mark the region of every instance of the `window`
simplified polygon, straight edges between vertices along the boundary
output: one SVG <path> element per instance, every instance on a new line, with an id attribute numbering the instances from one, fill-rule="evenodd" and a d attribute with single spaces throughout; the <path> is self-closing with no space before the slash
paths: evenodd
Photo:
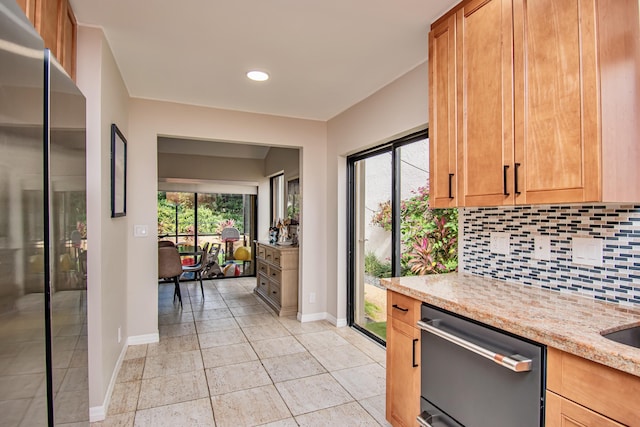
<path id="1" fill-rule="evenodd" d="M 270 183 L 271 207 L 271 224 L 275 226 L 278 220 L 285 218 L 285 187 L 284 174 L 280 174 L 271 178 Z"/>
<path id="2" fill-rule="evenodd" d="M 236 250 L 240 247 L 253 247 L 252 243 L 256 238 L 255 232 L 256 226 L 256 195 L 244 194 L 201 193 L 185 192 L 169 192 L 159 191 L 158 196 L 158 238 L 164 240 L 171 240 L 190 250 L 201 247 L 206 243 L 221 245 L 218 260 L 219 267 L 223 269 L 230 264 L 238 264 L 238 269 L 231 269 L 242 275 L 254 275 L 252 262 L 244 258 L 236 258 Z M 221 233 L 224 228 L 237 228 L 241 237 L 237 240 L 222 240 Z"/>

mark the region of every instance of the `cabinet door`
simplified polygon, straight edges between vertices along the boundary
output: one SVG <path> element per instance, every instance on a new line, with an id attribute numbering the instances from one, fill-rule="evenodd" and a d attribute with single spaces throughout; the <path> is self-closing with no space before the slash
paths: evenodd
<path id="1" fill-rule="evenodd" d="M 419 329 L 397 319 L 390 318 L 387 331 L 387 361 L 386 412 L 387 420 L 394 426 L 416 426 L 416 418 L 419 414 L 420 392 L 420 370 L 419 366 L 420 356 L 420 334 Z"/>
<path id="2" fill-rule="evenodd" d="M 429 108 L 430 180 L 430 207 L 445 208 L 457 206 L 457 170 L 455 98 L 455 17 L 453 15 L 433 29 L 429 35 L 429 95 L 430 103 Z"/>
<path id="3" fill-rule="evenodd" d="M 52 54 L 58 59 L 58 45 L 59 23 L 59 18 L 60 8 L 63 0 L 35 0 L 35 8 L 36 6 L 35 16 L 36 28 L 40 34 L 44 41 L 45 47 L 50 49 Z"/>
<path id="4" fill-rule="evenodd" d="M 456 13 L 456 39 L 458 151 L 458 171 L 460 175 L 461 206 L 494 206 L 514 203 L 513 172 L 513 107 L 512 90 L 513 76 L 512 31 L 513 25 L 511 0 L 474 0 L 467 3 Z"/>
<path id="5" fill-rule="evenodd" d="M 17 3 L 21 8 L 31 23 L 35 26 L 35 0 L 17 0 Z"/>
<path id="6" fill-rule="evenodd" d="M 598 87 L 596 76 L 595 0 L 514 0 L 515 107 L 515 157 L 520 166 L 518 172 L 518 185 L 522 193 L 516 196 L 516 203 L 544 203 L 597 201 L 600 197 L 601 172 L 598 125 Z"/>
<path id="7" fill-rule="evenodd" d="M 77 23 L 73 12 L 67 0 L 63 0 L 61 3 L 60 20 L 59 25 L 57 47 L 58 54 L 57 58 L 70 77 L 75 80 L 76 57 Z"/>
<path id="8" fill-rule="evenodd" d="M 546 398 L 546 421 L 545 425 L 548 427 L 621 427 L 622 425 L 599 414 L 566 399 L 552 392 L 547 391 Z"/>

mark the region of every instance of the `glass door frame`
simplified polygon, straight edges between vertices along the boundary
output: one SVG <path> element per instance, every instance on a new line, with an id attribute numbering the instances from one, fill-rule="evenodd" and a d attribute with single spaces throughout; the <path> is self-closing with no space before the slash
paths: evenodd
<path id="1" fill-rule="evenodd" d="M 391 192 L 392 224 L 391 228 L 392 250 L 391 256 L 392 278 L 401 275 L 401 239 L 400 232 L 401 178 L 401 158 L 398 151 L 402 147 L 415 142 L 429 138 L 429 132 L 427 128 L 376 147 L 351 155 L 347 157 L 347 274 L 347 324 L 385 347 L 387 342 L 355 322 L 356 292 L 356 266 L 357 252 L 356 195 L 356 162 L 382 154 L 390 152 L 392 157 Z"/>

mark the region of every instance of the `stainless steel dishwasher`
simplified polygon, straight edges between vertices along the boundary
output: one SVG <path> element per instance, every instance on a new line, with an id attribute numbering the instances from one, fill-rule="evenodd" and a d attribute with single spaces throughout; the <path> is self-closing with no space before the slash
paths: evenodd
<path id="1" fill-rule="evenodd" d="M 417 420 L 424 427 L 530 427 L 544 426 L 544 414 L 545 366 L 546 348 L 542 345 L 423 303 L 418 326 L 421 330 L 421 413 Z"/>

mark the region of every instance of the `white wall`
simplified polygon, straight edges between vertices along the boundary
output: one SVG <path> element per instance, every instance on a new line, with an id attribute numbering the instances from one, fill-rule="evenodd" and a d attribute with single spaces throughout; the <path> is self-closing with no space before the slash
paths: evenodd
<path id="1" fill-rule="evenodd" d="M 88 279 L 87 292 L 88 314 L 88 333 L 90 408 L 103 407 L 109 384 L 120 354 L 125 344 L 125 339 L 118 343 L 117 328 L 122 326 L 122 336 L 127 337 L 127 281 L 126 272 L 128 253 L 126 235 L 128 227 L 128 218 L 110 219 L 110 125 L 115 122 L 126 137 L 128 132 L 128 110 L 129 96 L 107 42 L 100 28 L 78 27 L 77 84 L 87 99 L 87 194 L 88 256 Z"/>
<path id="2" fill-rule="evenodd" d="M 326 123 L 322 122 L 231 111 L 147 100 L 131 99 L 128 158 L 129 170 L 128 217 L 130 224 L 147 224 L 151 232 L 149 238 L 135 238 L 128 232 L 128 252 L 136 255 L 135 263 L 130 264 L 127 272 L 129 309 L 128 320 L 131 335 L 141 335 L 157 333 L 157 252 L 155 240 L 157 216 L 157 137 L 162 136 L 223 141 L 285 147 L 302 147 L 303 153 L 301 173 L 305 183 L 305 191 L 315 196 L 304 198 L 302 208 L 305 218 L 312 226 L 304 229 L 301 238 L 301 276 L 303 304 L 299 309 L 304 319 L 324 316 L 326 311 L 326 243 L 325 192 L 326 170 Z M 316 304 L 309 304 L 308 296 L 312 292 L 317 294 Z M 259 224 L 259 228 L 269 227 L 265 224 Z"/>
<path id="3" fill-rule="evenodd" d="M 205 180 L 240 181 L 256 182 L 264 178 L 264 160 L 260 159 L 248 159 L 220 157 L 165 153 L 158 153 L 158 178 L 181 178 Z"/>
<path id="4" fill-rule="evenodd" d="M 298 149 L 292 149 L 286 148 L 274 147 L 269 150 L 264 162 L 264 172 L 263 176 L 269 177 L 281 171 L 284 171 L 284 179 L 287 181 L 299 175 L 300 153 Z"/>
<path id="5" fill-rule="evenodd" d="M 425 62 L 364 100 L 328 121 L 327 128 L 327 198 L 326 211 L 329 248 L 326 269 L 328 273 L 327 282 L 331 284 L 327 289 L 327 309 L 329 314 L 335 317 L 338 324 L 346 324 L 346 289 L 347 247 L 346 188 L 346 156 L 414 132 L 425 127 L 428 121 L 428 66 Z"/>
<path id="6" fill-rule="evenodd" d="M 270 178 L 275 175 L 283 172 L 285 183 L 285 202 L 286 200 L 286 186 L 287 181 L 300 176 L 300 164 L 302 160 L 302 153 L 300 149 L 292 149 L 277 147 L 272 147 L 265 159 L 263 176 L 265 177 L 259 186 L 258 205 L 258 217 L 259 227 L 257 235 L 259 240 L 269 240 L 268 228 L 271 224 L 271 209 Z"/>

